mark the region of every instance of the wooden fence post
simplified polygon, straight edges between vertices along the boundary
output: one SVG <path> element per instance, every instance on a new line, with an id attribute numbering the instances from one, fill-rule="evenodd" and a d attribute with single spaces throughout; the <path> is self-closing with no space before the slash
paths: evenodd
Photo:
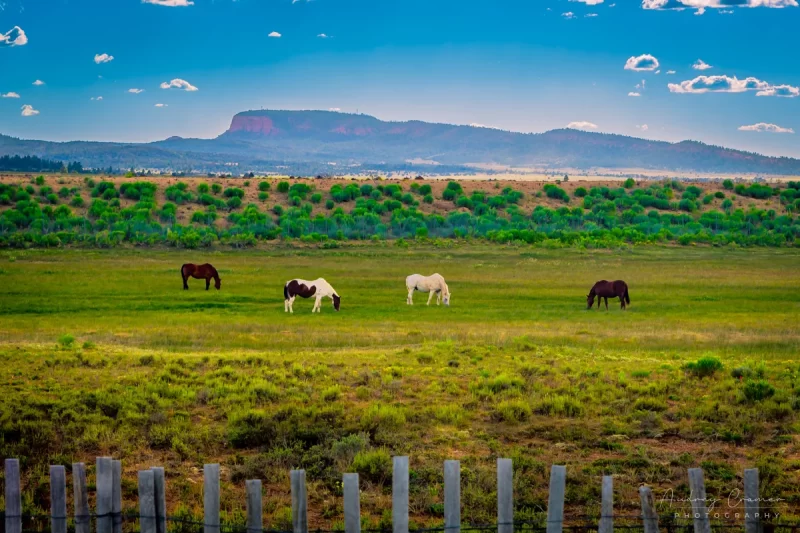
<path id="1" fill-rule="evenodd" d="M 85 463 L 73 463 L 72 467 L 73 485 L 74 518 L 75 528 L 75 533 L 90 533 L 90 529 L 91 519 L 88 502 L 88 496 Z"/>
<path id="2" fill-rule="evenodd" d="M 706 505 L 706 492 L 704 483 L 703 472 L 701 468 L 690 468 L 688 471 L 690 494 L 695 533 L 711 533 L 710 522 L 708 514 L 708 509 Z"/>
<path id="3" fill-rule="evenodd" d="M 651 489 L 643 485 L 639 490 L 644 530 L 644 533 L 659 533 L 658 516 L 655 510 L 654 500 Z"/>
<path id="4" fill-rule="evenodd" d="M 598 531 L 598 533 L 613 533 L 613 480 L 612 476 L 608 475 L 602 477 L 602 491 L 601 516 Z"/>
<path id="5" fill-rule="evenodd" d="M 450 533 L 450 529 L 454 533 L 460 533 L 461 519 L 460 484 L 460 462 L 456 460 L 446 460 L 444 463 L 444 521 L 445 533 Z"/>
<path id="6" fill-rule="evenodd" d="M 305 470 L 291 470 L 290 475 L 291 488 L 292 510 L 293 533 L 308 533 L 307 512 L 307 495 Z"/>
<path id="7" fill-rule="evenodd" d="M 220 473 L 219 464 L 204 464 L 204 533 L 220 533 Z"/>
<path id="8" fill-rule="evenodd" d="M 22 533 L 22 528 L 21 488 L 20 477 L 20 468 L 18 459 L 10 458 L 5 460 L 5 533 Z"/>
<path id="9" fill-rule="evenodd" d="M 359 475 L 352 473 L 343 474 L 344 511 L 345 529 L 345 533 L 360 533 L 361 529 L 360 504 Z"/>
<path id="10" fill-rule="evenodd" d="M 165 472 L 163 467 L 150 467 L 154 475 L 155 505 L 156 527 L 157 533 L 166 533 L 167 524 L 166 509 L 165 482 Z"/>
<path id="11" fill-rule="evenodd" d="M 113 474 L 112 459 L 109 457 L 98 457 L 96 460 L 96 529 L 97 533 L 112 533 L 113 525 L 112 509 L 113 493 Z"/>
<path id="12" fill-rule="evenodd" d="M 247 525 L 247 533 L 262 533 L 263 529 L 262 496 L 262 484 L 260 480 L 246 480 L 245 487 L 246 485 Z"/>
<path id="13" fill-rule="evenodd" d="M 497 497 L 498 509 L 497 513 L 498 521 L 498 533 L 513 533 L 513 515 L 514 511 L 513 500 L 513 468 L 511 459 L 507 459 L 497 458 Z"/>
<path id="14" fill-rule="evenodd" d="M 112 525 L 113 533 L 122 533 L 122 516 L 121 493 L 121 461 L 115 459 L 112 463 L 112 508 L 113 520 Z"/>
<path id="15" fill-rule="evenodd" d="M 392 502 L 393 533 L 408 533 L 409 523 L 409 458 L 406 456 L 398 456 L 393 458 Z"/>
<path id="16" fill-rule="evenodd" d="M 64 466 L 58 465 L 51 465 L 49 469 L 50 477 L 51 518 L 51 533 L 67 533 L 66 485 L 66 475 Z"/>
<path id="17" fill-rule="evenodd" d="M 565 483 L 566 479 L 566 467 L 559 465 L 551 465 L 546 531 L 548 533 L 561 533 L 563 528 L 564 514 Z"/>
<path id="18" fill-rule="evenodd" d="M 760 518 L 759 487 L 759 472 L 757 468 L 744 469 L 744 486 L 745 508 L 745 533 L 761 533 L 762 529 Z"/>
<path id="19" fill-rule="evenodd" d="M 139 512 L 140 533 L 156 533 L 156 516 L 155 493 L 154 474 L 152 470 L 138 471 Z"/>

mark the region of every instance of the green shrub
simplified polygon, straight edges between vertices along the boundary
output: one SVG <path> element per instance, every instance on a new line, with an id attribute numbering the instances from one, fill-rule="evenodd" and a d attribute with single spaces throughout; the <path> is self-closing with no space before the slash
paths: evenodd
<path id="1" fill-rule="evenodd" d="M 432 193 L 432 188 L 430 184 L 424 184 L 419 187 L 419 194 L 424 196 L 429 195 Z"/>
<path id="2" fill-rule="evenodd" d="M 395 430 L 406 424 L 406 418 L 402 409 L 390 405 L 380 404 L 373 404 L 366 409 L 362 415 L 361 419 L 361 423 L 364 429 L 371 431 L 384 430 Z"/>
<path id="3" fill-rule="evenodd" d="M 272 188 L 270 182 L 266 181 L 260 181 L 258 185 L 258 190 L 263 192 L 268 191 Z"/>
<path id="4" fill-rule="evenodd" d="M 624 188 L 629 189 L 633 188 L 636 184 L 634 179 L 633 178 L 629 178 L 624 181 L 623 187 L 624 185 Z"/>
<path id="5" fill-rule="evenodd" d="M 63 334 L 58 340 L 59 345 L 64 348 L 69 348 L 73 346 L 75 339 L 73 335 L 69 334 Z"/>
<path id="6" fill-rule="evenodd" d="M 715 198 L 719 199 L 723 199 L 725 198 L 725 194 L 721 191 L 716 191 L 714 194 Z"/>
<path id="7" fill-rule="evenodd" d="M 326 209 L 331 210 L 329 209 L 333 209 L 335 205 L 334 201 L 330 199 L 328 199 L 325 204 Z"/>
<path id="8" fill-rule="evenodd" d="M 200 183 L 199 185 L 198 183 L 197 190 L 198 194 L 208 194 L 210 191 L 210 187 L 208 184 L 204 183 Z"/>
<path id="9" fill-rule="evenodd" d="M 711 356 L 705 356 L 694 362 L 689 362 L 684 366 L 685 370 L 697 377 L 701 378 L 713 376 L 715 373 L 723 368 L 723 364 L 718 358 Z"/>
<path id="10" fill-rule="evenodd" d="M 424 203 L 431 204 L 434 202 L 434 198 L 432 194 L 428 194 L 424 196 L 423 201 Z"/>
<path id="11" fill-rule="evenodd" d="M 574 192 L 574 196 L 580 198 L 586 197 L 588 192 L 586 188 L 584 187 L 577 187 Z"/>
<path id="12" fill-rule="evenodd" d="M 85 203 L 83 199 L 80 195 L 76 195 L 70 200 L 70 204 L 74 207 L 82 207 L 86 204 Z"/>
<path id="13" fill-rule="evenodd" d="M 528 403 L 520 399 L 511 399 L 499 403 L 494 410 L 493 417 L 497 420 L 512 423 L 518 423 L 528 420 L 532 414 L 532 409 Z"/>
<path id="14" fill-rule="evenodd" d="M 748 367 L 744 366 L 745 367 L 738 367 L 734 368 L 731 372 L 731 376 L 736 379 L 741 379 L 749 377 L 753 374 L 752 370 Z"/>
<path id="15" fill-rule="evenodd" d="M 277 186 L 277 188 L 278 192 L 283 193 L 287 193 L 289 190 L 290 186 L 289 182 L 285 181 L 280 181 Z"/>
<path id="16" fill-rule="evenodd" d="M 262 191 L 258 193 L 258 199 L 263 202 L 265 202 L 268 198 L 269 200 L 269 193 L 264 191 Z"/>
<path id="17" fill-rule="evenodd" d="M 217 183 L 213 183 L 211 186 L 211 190 L 213 194 L 217 195 L 221 193 L 222 191 L 222 187 L 221 185 Z"/>
<path id="18" fill-rule="evenodd" d="M 742 392 L 745 399 L 749 402 L 755 402 L 764 400 L 770 398 L 775 394 L 776 390 L 771 384 L 764 380 L 747 380 L 744 385 Z"/>
<path id="19" fill-rule="evenodd" d="M 244 193 L 243 189 L 239 188 L 231 187 L 233 188 L 226 188 L 224 191 L 224 196 L 228 198 L 233 198 L 235 197 L 241 199 L 244 197 Z"/>
<path id="20" fill-rule="evenodd" d="M 370 482 L 381 485 L 391 477 L 393 467 L 392 458 L 390 454 L 386 449 L 378 449 L 358 452 L 353 459 L 352 466 L 352 470 Z"/>
<path id="21" fill-rule="evenodd" d="M 723 182 L 723 188 L 727 190 L 733 190 L 734 186 L 734 185 L 733 181 L 729 179 L 725 179 Z"/>
<path id="22" fill-rule="evenodd" d="M 321 193 L 313 193 L 310 198 L 310 201 L 314 204 L 319 204 L 322 200 L 323 197 Z"/>
<path id="23" fill-rule="evenodd" d="M 551 395 L 546 397 L 537 405 L 535 410 L 537 413 L 552 416 L 556 416 L 577 417 L 583 415 L 584 408 L 581 402 L 577 399 L 570 396 L 558 395 Z"/>

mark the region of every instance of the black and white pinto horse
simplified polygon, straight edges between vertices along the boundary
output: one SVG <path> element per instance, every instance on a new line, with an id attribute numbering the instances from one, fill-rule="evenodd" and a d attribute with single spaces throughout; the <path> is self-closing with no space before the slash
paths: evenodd
<path id="1" fill-rule="evenodd" d="M 333 306 L 336 311 L 339 311 L 340 307 L 341 298 L 329 283 L 324 278 L 319 278 L 313 281 L 308 281 L 300 279 L 294 279 L 287 282 L 284 287 L 285 307 L 285 312 L 293 313 L 293 302 L 297 296 L 304 298 L 316 297 L 312 312 L 321 312 L 321 300 L 325 297 L 330 297 L 333 302 Z"/>

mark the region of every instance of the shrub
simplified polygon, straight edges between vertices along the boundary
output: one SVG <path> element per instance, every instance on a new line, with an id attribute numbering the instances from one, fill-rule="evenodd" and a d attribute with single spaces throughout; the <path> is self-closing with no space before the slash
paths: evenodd
<path id="1" fill-rule="evenodd" d="M 501 421 L 512 423 L 522 422 L 528 420 L 532 414 L 532 409 L 528 403 L 519 399 L 514 399 L 501 402 L 495 408 L 493 415 L 494 418 Z"/>
<path id="2" fill-rule="evenodd" d="M 319 204 L 321 202 L 322 198 L 323 197 L 321 193 L 315 193 L 311 195 L 310 200 L 311 202 L 315 204 Z"/>
<path id="3" fill-rule="evenodd" d="M 424 195 L 428 195 L 432 193 L 432 188 L 430 184 L 424 184 L 419 187 L 419 194 Z"/>
<path id="4" fill-rule="evenodd" d="M 322 391 L 322 399 L 326 402 L 331 402 L 337 400 L 341 397 L 341 389 L 338 385 L 334 385 Z"/>
<path id="5" fill-rule="evenodd" d="M 280 205 L 275 205 L 272 209 L 273 213 L 274 213 L 279 216 L 281 216 L 283 213 L 283 207 Z"/>
<path id="6" fill-rule="evenodd" d="M 289 190 L 290 186 L 289 182 L 285 181 L 280 181 L 277 186 L 277 188 L 278 192 L 283 193 L 287 193 Z"/>
<path id="7" fill-rule="evenodd" d="M 333 209 L 335 205 L 334 201 L 330 199 L 328 199 L 325 204 L 326 209 Z"/>
<path id="8" fill-rule="evenodd" d="M 215 183 L 211 185 L 211 189 L 212 193 L 216 195 L 220 194 L 221 191 L 222 193 L 222 187 L 219 183 Z"/>
<path id="9" fill-rule="evenodd" d="M 241 206 L 242 202 L 241 198 L 237 196 L 233 196 L 228 199 L 226 203 L 227 207 L 231 210 L 239 208 Z"/>
<path id="10" fill-rule="evenodd" d="M 258 185 L 258 190 L 264 192 L 264 191 L 268 191 L 272 188 L 270 182 L 266 181 L 260 181 Z"/>
<path id="11" fill-rule="evenodd" d="M 742 392 L 745 399 L 749 402 L 755 402 L 764 400 L 770 398 L 775 394 L 776 390 L 771 384 L 764 380 L 749 380 L 745 382 Z"/>
<path id="12" fill-rule="evenodd" d="M 721 191 L 716 191 L 714 195 L 716 199 L 723 199 L 725 198 L 725 194 Z"/>
<path id="13" fill-rule="evenodd" d="M 208 194 L 210 191 L 210 187 L 208 184 L 204 183 L 200 183 L 199 185 L 198 183 L 197 190 L 198 194 Z"/>
<path id="14" fill-rule="evenodd" d="M 627 189 L 631 189 L 631 188 L 635 187 L 635 181 L 633 178 L 629 178 L 624 181 L 623 187 Z"/>
<path id="15" fill-rule="evenodd" d="M 729 179 L 725 179 L 723 182 L 723 188 L 726 190 L 733 190 L 734 186 L 734 185 L 733 181 Z"/>
<path id="16" fill-rule="evenodd" d="M 426 194 L 423 199 L 423 202 L 428 204 L 432 204 L 434 202 L 434 198 L 432 194 Z"/>
<path id="17" fill-rule="evenodd" d="M 363 451 L 358 452 L 353 459 L 352 466 L 353 471 L 357 473 L 373 483 L 382 484 L 391 476 L 393 466 L 392 463 L 392 458 L 388 451 L 384 449 L 375 449 L 377 450 Z"/>
<path id="18" fill-rule="evenodd" d="M 232 198 L 237 197 L 240 199 L 244 197 L 244 193 L 243 189 L 234 187 L 232 188 L 226 188 L 224 192 L 224 196 L 228 198 Z"/>
<path id="19" fill-rule="evenodd" d="M 406 418 L 403 410 L 390 405 L 374 404 L 365 410 L 361 418 L 361 423 L 365 430 L 376 431 L 380 429 L 389 430 L 398 429 L 406 423 Z"/>
<path id="20" fill-rule="evenodd" d="M 685 370 L 699 378 L 714 376 L 715 373 L 723 368 L 723 364 L 718 358 L 711 356 L 705 356 L 694 362 L 690 362 L 685 365 Z"/>
<path id="21" fill-rule="evenodd" d="M 575 197 L 582 198 L 586 196 L 588 191 L 585 187 L 579 187 L 575 189 L 574 194 Z"/>
<path id="22" fill-rule="evenodd" d="M 741 379 L 752 376 L 752 370 L 748 367 L 736 367 L 731 372 L 731 376 L 736 379 Z"/>
<path id="23" fill-rule="evenodd" d="M 58 340 L 59 345 L 64 348 L 69 348 L 73 346 L 75 339 L 73 335 L 69 334 L 63 334 Z"/>
<path id="24" fill-rule="evenodd" d="M 556 185 L 548 183 L 544 185 L 543 189 L 548 198 L 559 199 L 565 203 L 569 203 L 569 197 L 565 190 L 561 188 Z"/>
<path id="25" fill-rule="evenodd" d="M 584 408 L 581 402 L 575 398 L 569 396 L 557 395 L 553 395 L 545 398 L 539 403 L 535 409 L 537 413 L 552 416 L 556 416 L 577 417 L 583 415 Z"/>
<path id="26" fill-rule="evenodd" d="M 262 191 L 258 193 L 258 199 L 263 202 L 269 199 L 269 193 L 264 191 Z"/>
<path id="27" fill-rule="evenodd" d="M 80 195 L 76 195 L 71 199 L 70 204 L 74 207 L 82 207 L 86 204 L 85 203 L 83 199 Z"/>

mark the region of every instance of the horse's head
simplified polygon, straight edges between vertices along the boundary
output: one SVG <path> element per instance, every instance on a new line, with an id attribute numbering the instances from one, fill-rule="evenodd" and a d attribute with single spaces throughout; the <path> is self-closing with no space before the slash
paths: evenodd
<path id="1" fill-rule="evenodd" d="M 221 278 L 217 277 L 215 280 L 215 287 L 217 290 L 221 289 Z"/>
<path id="2" fill-rule="evenodd" d="M 449 306 L 450 302 L 451 295 L 449 292 L 443 296 L 443 302 L 445 306 Z"/>
<path id="3" fill-rule="evenodd" d="M 588 296 L 587 294 L 587 309 L 588 309 L 592 308 L 594 301 L 595 296 L 593 294 L 589 294 Z"/>
<path id="4" fill-rule="evenodd" d="M 340 305 L 341 299 L 338 295 L 334 294 L 332 297 L 333 301 L 333 305 L 336 311 L 340 311 Z"/>

